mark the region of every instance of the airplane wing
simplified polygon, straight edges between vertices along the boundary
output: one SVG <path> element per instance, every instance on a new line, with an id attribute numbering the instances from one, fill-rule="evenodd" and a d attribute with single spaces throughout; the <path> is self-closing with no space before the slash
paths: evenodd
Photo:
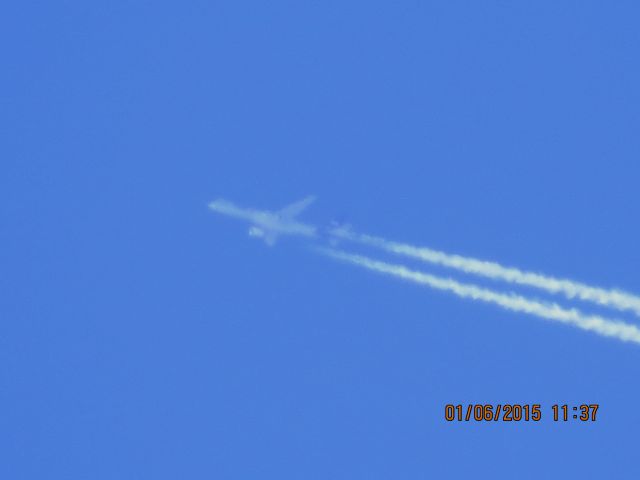
<path id="1" fill-rule="evenodd" d="M 267 232 L 264 237 L 265 242 L 268 246 L 272 246 L 276 243 L 277 235 L 275 232 Z"/>
<path id="2" fill-rule="evenodd" d="M 299 201 L 285 207 L 278 212 L 282 217 L 290 219 L 298 215 L 309 205 L 315 200 L 316 196 L 309 196 Z"/>

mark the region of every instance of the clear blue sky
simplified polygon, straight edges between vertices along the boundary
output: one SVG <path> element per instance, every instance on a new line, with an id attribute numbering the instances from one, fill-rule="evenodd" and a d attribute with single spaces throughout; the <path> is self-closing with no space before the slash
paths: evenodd
<path id="1" fill-rule="evenodd" d="M 640 347 L 385 278 L 311 254 L 302 240 L 284 239 L 272 249 L 246 235 L 246 225 L 209 213 L 206 203 L 219 196 L 254 207 L 277 208 L 311 193 L 320 198 L 303 216 L 316 225 L 345 220 L 364 232 L 640 293 L 639 163 L 640 143 L 640 6 L 635 1 L 443 2 L 251 2 L 247 1 L 64 2 L 8 2 L 0 19 L 2 74 L 0 78 L 1 164 L 0 191 L 0 477 L 4 479 L 279 479 L 570 478 L 640 478 L 637 440 L 640 417 Z M 541 423 L 446 423 L 443 418 L 445 403 L 542 403 L 545 417 Z M 551 404 L 601 403 L 596 423 L 553 423 Z"/>

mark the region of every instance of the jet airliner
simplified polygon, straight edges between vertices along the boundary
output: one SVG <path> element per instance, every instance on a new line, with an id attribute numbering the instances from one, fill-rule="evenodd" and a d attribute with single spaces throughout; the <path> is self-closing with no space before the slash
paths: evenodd
<path id="1" fill-rule="evenodd" d="M 274 245 L 279 235 L 293 235 L 311 237 L 316 236 L 316 227 L 300 223 L 294 219 L 315 200 L 315 196 L 309 196 L 299 201 L 291 204 L 278 211 L 265 211 L 239 207 L 232 203 L 223 199 L 218 199 L 208 204 L 210 209 L 219 213 L 233 217 L 249 221 L 251 225 L 248 232 L 250 236 L 255 237 L 262 238 L 268 246 Z"/>

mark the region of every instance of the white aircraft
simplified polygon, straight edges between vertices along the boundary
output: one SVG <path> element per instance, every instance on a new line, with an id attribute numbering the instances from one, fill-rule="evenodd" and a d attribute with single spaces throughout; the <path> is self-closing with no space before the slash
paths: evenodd
<path id="1" fill-rule="evenodd" d="M 232 203 L 223 199 L 219 199 L 209 203 L 209 208 L 216 212 L 237 218 L 248 220 L 252 225 L 249 230 L 249 235 L 255 237 L 263 238 L 267 245 L 274 245 L 277 238 L 280 234 L 285 235 L 295 235 L 311 237 L 316 236 L 316 227 L 297 222 L 293 219 L 298 215 L 310 204 L 315 200 L 315 196 L 309 196 L 301 200 L 294 203 L 278 211 L 263 211 L 238 207 Z"/>
<path id="2" fill-rule="evenodd" d="M 326 231 L 329 237 L 329 242 L 332 246 L 336 247 L 340 242 L 340 240 L 351 239 L 353 240 L 355 236 L 353 229 L 351 225 L 346 223 L 342 224 L 335 221 L 333 221 L 330 228 Z"/>

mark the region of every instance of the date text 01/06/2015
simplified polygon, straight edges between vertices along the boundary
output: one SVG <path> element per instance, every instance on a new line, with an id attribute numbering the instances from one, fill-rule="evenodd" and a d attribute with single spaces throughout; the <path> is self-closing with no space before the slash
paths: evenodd
<path id="1" fill-rule="evenodd" d="M 476 404 L 458 405 L 446 404 L 445 411 L 445 421 L 479 421 L 500 421 L 507 422 L 530 421 L 537 422 L 542 419 L 543 413 L 541 404 Z M 551 407 L 553 421 L 564 421 L 575 420 L 585 422 L 594 421 L 600 404 L 584 404 L 573 406 L 566 404 L 556 404 Z"/>

